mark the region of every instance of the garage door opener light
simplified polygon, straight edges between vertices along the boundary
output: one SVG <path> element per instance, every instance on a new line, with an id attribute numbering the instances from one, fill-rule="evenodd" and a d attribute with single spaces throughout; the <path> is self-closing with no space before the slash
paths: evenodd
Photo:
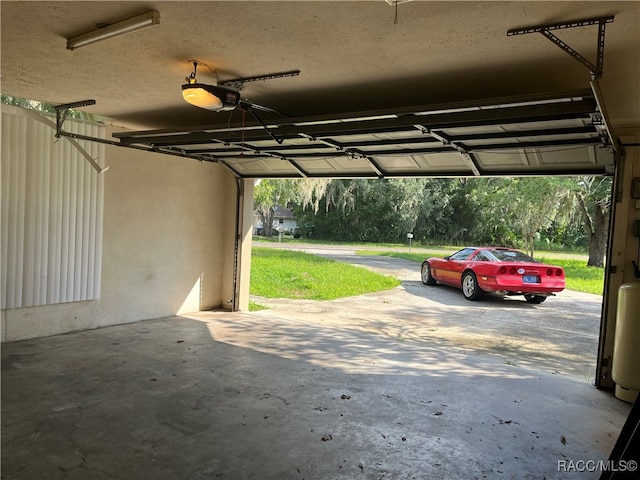
<path id="1" fill-rule="evenodd" d="M 182 93 L 184 100 L 193 105 L 207 110 L 216 111 L 232 110 L 236 108 L 240 102 L 240 92 L 227 87 L 210 85 L 198 83 L 196 78 L 197 68 L 197 62 L 193 62 L 194 70 L 186 80 L 187 83 L 182 85 Z"/>

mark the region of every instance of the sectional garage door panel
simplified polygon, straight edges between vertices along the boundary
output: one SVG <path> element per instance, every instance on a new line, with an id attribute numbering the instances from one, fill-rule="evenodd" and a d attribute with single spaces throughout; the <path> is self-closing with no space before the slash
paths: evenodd
<path id="1" fill-rule="evenodd" d="M 391 175 L 399 175 L 403 174 L 418 175 L 422 172 L 432 171 L 436 171 L 443 175 L 457 174 L 468 175 L 469 171 L 468 166 L 461 155 L 454 152 L 446 153 L 397 156 L 382 157 L 377 159 L 384 171 Z"/>
<path id="2" fill-rule="evenodd" d="M 590 90 L 583 91 L 537 97 L 487 100 L 458 105 L 423 106 L 375 113 L 354 113 L 331 117 L 279 119 L 260 125 L 209 126 L 191 130 L 120 132 L 113 135 L 125 146 L 141 147 L 224 164 L 242 178 L 367 177 L 436 177 L 441 176 L 609 174 L 613 172 L 614 151 L 595 98 Z"/>
<path id="3" fill-rule="evenodd" d="M 270 176 L 283 177 L 299 176 L 298 172 L 290 162 L 278 158 L 268 157 L 254 157 L 248 156 L 237 159 L 232 159 L 220 160 L 225 164 L 238 173 L 243 177 L 258 177 L 266 172 L 270 172 Z"/>
<path id="4" fill-rule="evenodd" d="M 598 146 L 583 147 L 562 149 L 558 150 L 554 148 L 521 150 L 522 151 L 506 151 L 499 154 L 492 153 L 478 154 L 479 165 L 486 174 L 500 173 L 506 169 L 511 170 L 514 174 L 521 173 L 536 173 L 547 174 L 557 172 L 570 172 L 574 174 L 593 174 L 606 173 L 608 169 L 608 163 L 613 163 L 613 155 L 611 149 Z"/>

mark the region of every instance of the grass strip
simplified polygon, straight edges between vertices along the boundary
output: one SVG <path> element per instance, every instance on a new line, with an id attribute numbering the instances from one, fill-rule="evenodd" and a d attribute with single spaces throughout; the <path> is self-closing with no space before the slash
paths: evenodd
<path id="1" fill-rule="evenodd" d="M 391 289 L 402 283 L 396 278 L 379 274 L 363 268 L 302 252 L 255 247 L 252 250 L 252 259 L 250 289 L 250 294 L 270 298 L 278 298 L 328 300 Z"/>

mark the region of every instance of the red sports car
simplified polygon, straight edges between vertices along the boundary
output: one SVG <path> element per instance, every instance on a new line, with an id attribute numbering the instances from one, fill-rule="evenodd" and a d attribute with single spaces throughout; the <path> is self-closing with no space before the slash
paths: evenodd
<path id="1" fill-rule="evenodd" d="M 422 282 L 426 285 L 436 285 L 438 282 L 461 289 L 465 298 L 469 300 L 479 300 L 487 291 L 503 295 L 523 295 L 528 303 L 540 304 L 549 296 L 561 291 L 565 288 L 565 274 L 561 267 L 543 264 L 520 251 L 508 248 L 494 247 L 480 248 L 468 247 L 444 258 L 428 258 L 422 263 L 421 272 Z"/>

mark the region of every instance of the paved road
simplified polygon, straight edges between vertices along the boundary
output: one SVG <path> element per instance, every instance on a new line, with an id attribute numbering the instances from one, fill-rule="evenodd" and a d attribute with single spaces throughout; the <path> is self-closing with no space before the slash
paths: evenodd
<path id="1" fill-rule="evenodd" d="M 504 298 L 496 296 L 488 296 L 480 302 L 471 302 L 464 299 L 460 290 L 440 285 L 432 287 L 421 284 L 418 263 L 390 257 L 355 255 L 355 251 L 344 247 L 299 246 L 297 249 L 367 268 L 399 278 L 403 284 L 393 290 L 323 302 L 313 301 L 254 299 L 273 308 L 267 313 L 334 327 L 372 331 L 404 341 L 444 341 L 457 348 L 490 353 L 501 356 L 506 364 L 580 378 L 589 382 L 594 381 L 602 296 L 565 290 L 540 305 L 529 304 L 521 297 Z"/>

